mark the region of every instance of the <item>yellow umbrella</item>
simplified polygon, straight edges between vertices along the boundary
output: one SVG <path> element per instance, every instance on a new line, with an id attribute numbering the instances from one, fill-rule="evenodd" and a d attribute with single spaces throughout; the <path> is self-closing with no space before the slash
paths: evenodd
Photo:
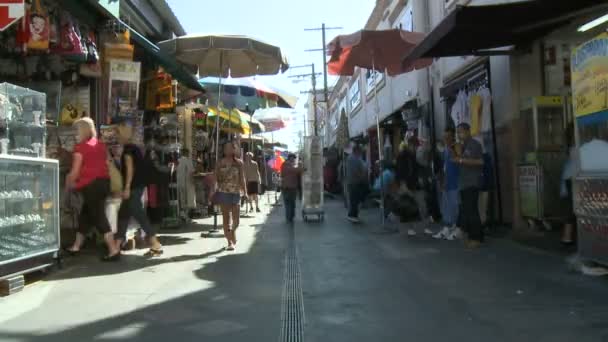
<path id="1" fill-rule="evenodd" d="M 220 130 L 227 133 L 231 133 L 250 134 L 251 130 L 245 114 L 236 109 L 229 110 L 225 109 L 221 109 L 219 112 L 220 123 L 219 121 Z M 218 115 L 218 111 L 217 107 L 208 107 L 208 115 L 207 126 L 215 126 L 215 121 Z"/>

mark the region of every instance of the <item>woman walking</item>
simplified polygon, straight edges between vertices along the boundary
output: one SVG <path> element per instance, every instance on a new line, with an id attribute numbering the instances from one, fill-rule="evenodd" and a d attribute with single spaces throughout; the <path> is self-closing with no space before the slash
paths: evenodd
<path id="1" fill-rule="evenodd" d="M 160 256 L 163 252 L 162 247 L 144 209 L 142 201 L 143 192 L 148 184 L 146 174 L 151 171 L 146 169 L 143 154 L 137 146 L 132 143 L 133 129 L 132 124 L 129 120 L 120 121 L 117 127 L 117 134 L 118 142 L 122 145 L 123 149 L 121 160 L 121 167 L 124 183 L 124 189 L 122 195 L 123 200 L 118 213 L 118 220 L 117 233 L 115 237 L 117 248 L 121 248 L 126 239 L 126 235 L 128 224 L 131 218 L 134 218 L 143 230 L 150 245 L 150 250 L 144 255 L 149 256 Z"/>
<path id="2" fill-rule="evenodd" d="M 79 217 L 79 226 L 73 246 L 65 250 L 70 254 L 74 255 L 79 253 L 85 241 L 85 235 L 92 224 L 102 234 L 109 253 L 103 257 L 102 261 L 117 261 L 120 257 L 120 250 L 114 243 L 111 227 L 105 213 L 105 203 L 110 194 L 110 179 L 107 162 L 107 147 L 98 140 L 94 122 L 89 118 L 83 118 L 73 123 L 77 130 L 78 143 L 74 149 L 72 167 L 66 178 L 66 186 L 79 192 L 83 199 L 83 205 Z"/>
<path id="3" fill-rule="evenodd" d="M 228 243 L 227 250 L 233 250 L 237 242 L 236 231 L 239 225 L 240 204 L 240 193 L 243 192 L 247 199 L 247 190 L 245 184 L 244 165 L 242 161 L 236 157 L 234 143 L 230 141 L 223 144 L 223 157 L 216 166 L 215 173 L 216 191 L 213 195 L 213 202 L 221 207 L 223 222 L 223 230 Z M 231 220 L 232 216 L 232 229 L 230 228 Z"/>

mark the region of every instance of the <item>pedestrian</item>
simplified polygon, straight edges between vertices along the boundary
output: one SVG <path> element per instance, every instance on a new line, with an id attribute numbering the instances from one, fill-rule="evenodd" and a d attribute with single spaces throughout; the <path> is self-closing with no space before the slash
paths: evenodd
<path id="1" fill-rule="evenodd" d="M 256 212 L 260 212 L 258 195 L 260 191 L 261 176 L 260 174 L 259 167 L 257 162 L 253 160 L 253 153 L 247 152 L 245 156 L 245 161 L 244 165 L 247 188 L 249 212 L 253 212 L 253 202 L 255 202 Z"/>
<path id="2" fill-rule="evenodd" d="M 233 251 L 237 242 L 237 237 L 236 233 L 240 222 L 240 208 L 241 190 L 247 198 L 247 190 L 245 184 L 245 174 L 242 160 L 238 159 L 236 154 L 237 144 L 232 141 L 228 141 L 223 144 L 223 157 L 218 162 L 215 169 L 215 191 L 212 195 L 212 201 L 216 204 L 220 206 L 222 214 L 222 221 L 224 233 L 228 243 L 226 250 Z"/>
<path id="3" fill-rule="evenodd" d="M 354 223 L 360 223 L 359 214 L 359 206 L 364 201 L 367 191 L 367 184 L 368 174 L 366 164 L 362 159 L 362 150 L 359 145 L 355 145 L 352 150 L 352 152 L 348 157 L 346 163 L 346 175 L 345 179 L 347 186 L 349 199 L 348 204 L 349 209 L 347 219 Z"/>
<path id="4" fill-rule="evenodd" d="M 480 182 L 483 165 L 483 151 L 481 143 L 471 137 L 470 125 L 466 123 L 460 123 L 457 128 L 458 137 L 462 144 L 462 153 L 456 156 L 452 159 L 460 166 L 459 180 L 461 207 L 461 218 L 463 227 L 468 236 L 466 242 L 467 248 L 478 248 L 484 239 L 484 233 L 482 228 L 479 210 L 479 204 Z"/>
<path id="5" fill-rule="evenodd" d="M 423 232 L 428 235 L 434 234 L 426 225 L 426 221 L 429 217 L 427 208 L 426 191 L 423 182 L 423 174 L 420 169 L 421 167 L 417 160 L 417 138 L 414 136 L 410 136 L 406 143 L 402 145 L 397 160 L 396 178 L 403 190 L 410 193 L 415 200 L 418 208 L 419 219 L 415 226 L 424 226 Z M 416 236 L 418 228 L 408 228 L 408 236 Z"/>
<path id="6" fill-rule="evenodd" d="M 190 216 L 190 214 L 196 207 L 196 198 L 194 178 L 195 169 L 188 149 L 184 148 L 181 153 L 176 170 L 176 174 L 180 208 L 182 212 L 182 218 L 187 220 Z"/>
<path id="7" fill-rule="evenodd" d="M 281 168 L 281 190 L 284 202 L 286 219 L 288 223 L 293 223 L 295 215 L 295 209 L 298 190 L 298 185 L 302 174 L 304 170 L 300 164 L 300 166 L 296 165 L 296 155 L 290 152 L 287 159 L 283 164 Z"/>
<path id="8" fill-rule="evenodd" d="M 460 170 L 458 165 L 453 161 L 456 156 L 455 143 L 455 130 L 450 127 L 445 129 L 443 138 L 444 142 L 444 147 L 442 159 L 443 163 L 442 172 L 442 180 L 440 185 L 441 189 L 441 214 L 443 222 L 443 228 L 436 234 L 432 236 L 437 239 L 441 239 L 454 240 L 462 235 L 460 228 L 456 227 L 459 213 L 459 187 L 458 183 Z"/>
<path id="9" fill-rule="evenodd" d="M 66 177 L 66 186 L 80 193 L 84 202 L 79 215 L 78 229 L 75 240 L 70 248 L 66 249 L 69 254 L 74 255 L 78 254 L 83 246 L 88 229 L 93 225 L 102 234 L 109 253 L 103 257 L 102 261 L 117 261 L 120 257 L 120 249 L 115 246 L 110 224 L 105 213 L 106 200 L 110 195 L 110 177 L 107 164 L 108 158 L 106 145 L 98 140 L 94 122 L 89 118 L 82 118 L 73 123 L 77 130 L 77 138 L 79 143 L 74 147 L 72 166 L 70 171 Z"/>
<path id="10" fill-rule="evenodd" d="M 122 248 L 126 240 L 128 225 L 132 217 L 138 224 L 145 235 L 150 247 L 144 256 L 159 256 L 163 254 L 162 246 L 158 238 L 154 228 L 150 222 L 143 204 L 142 197 L 148 183 L 148 174 L 150 171 L 150 166 L 144 161 L 144 155 L 138 146 L 132 142 L 134 130 L 133 123 L 128 119 L 117 120 L 116 132 L 117 140 L 122 147 L 121 162 L 121 169 L 124 182 L 124 187 L 122 195 L 123 201 L 121 204 L 118 214 L 117 232 L 115 236 L 116 244 L 117 248 Z"/>
<path id="11" fill-rule="evenodd" d="M 573 210 L 573 187 L 572 189 L 573 180 L 577 173 L 576 166 L 576 151 L 574 145 L 574 128 L 571 123 L 566 129 L 566 139 L 568 150 L 568 155 L 562 169 L 560 187 L 560 196 L 562 200 L 567 201 L 567 211 L 564 213 L 566 217 L 562 231 L 561 242 L 564 246 L 569 246 L 574 245 L 576 234 L 576 216 Z"/>

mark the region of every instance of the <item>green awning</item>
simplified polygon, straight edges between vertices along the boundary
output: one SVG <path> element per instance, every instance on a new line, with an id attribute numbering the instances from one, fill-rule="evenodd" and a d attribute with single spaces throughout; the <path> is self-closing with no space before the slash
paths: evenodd
<path id="1" fill-rule="evenodd" d="M 204 88 L 199 83 L 195 75 L 181 64 L 173 57 L 162 52 L 157 45 L 148 40 L 148 39 L 123 22 L 120 23 L 130 30 L 131 34 L 131 38 L 133 42 L 145 50 L 152 58 L 155 62 L 162 66 L 164 70 L 174 78 L 181 84 L 191 89 L 198 91 L 205 92 Z"/>

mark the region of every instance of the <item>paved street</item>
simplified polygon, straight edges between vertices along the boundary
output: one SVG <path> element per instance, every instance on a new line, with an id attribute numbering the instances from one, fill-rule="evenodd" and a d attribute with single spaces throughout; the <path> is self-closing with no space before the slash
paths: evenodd
<path id="1" fill-rule="evenodd" d="M 18 294 L 0 299 L 0 341 L 20 342 L 41 341 L 278 341 L 283 324 L 299 317 L 288 304 L 303 304 L 303 332 L 305 341 L 584 341 L 608 341 L 608 283 L 605 279 L 589 278 L 568 271 L 562 258 L 521 247 L 507 240 L 494 239 L 478 251 L 465 251 L 459 242 L 433 241 L 426 237 L 408 238 L 401 234 L 373 234 L 372 229 L 380 224 L 374 208 L 363 211 L 364 224 L 352 225 L 346 222 L 341 201 L 327 201 L 326 220 L 321 224 L 296 222 L 293 232 L 282 222 L 282 206 L 243 220 L 237 252 L 224 252 L 221 235 L 201 237 L 201 230 L 208 229 L 211 219 L 202 220 L 190 228 L 163 235 L 166 253 L 159 259 L 144 259 L 142 251 L 127 254 L 120 264 L 101 264 L 93 252 L 67 261 L 64 269 L 56 271 Z M 295 248 L 300 281 L 293 282 L 285 271 L 286 257 L 292 244 Z"/>

